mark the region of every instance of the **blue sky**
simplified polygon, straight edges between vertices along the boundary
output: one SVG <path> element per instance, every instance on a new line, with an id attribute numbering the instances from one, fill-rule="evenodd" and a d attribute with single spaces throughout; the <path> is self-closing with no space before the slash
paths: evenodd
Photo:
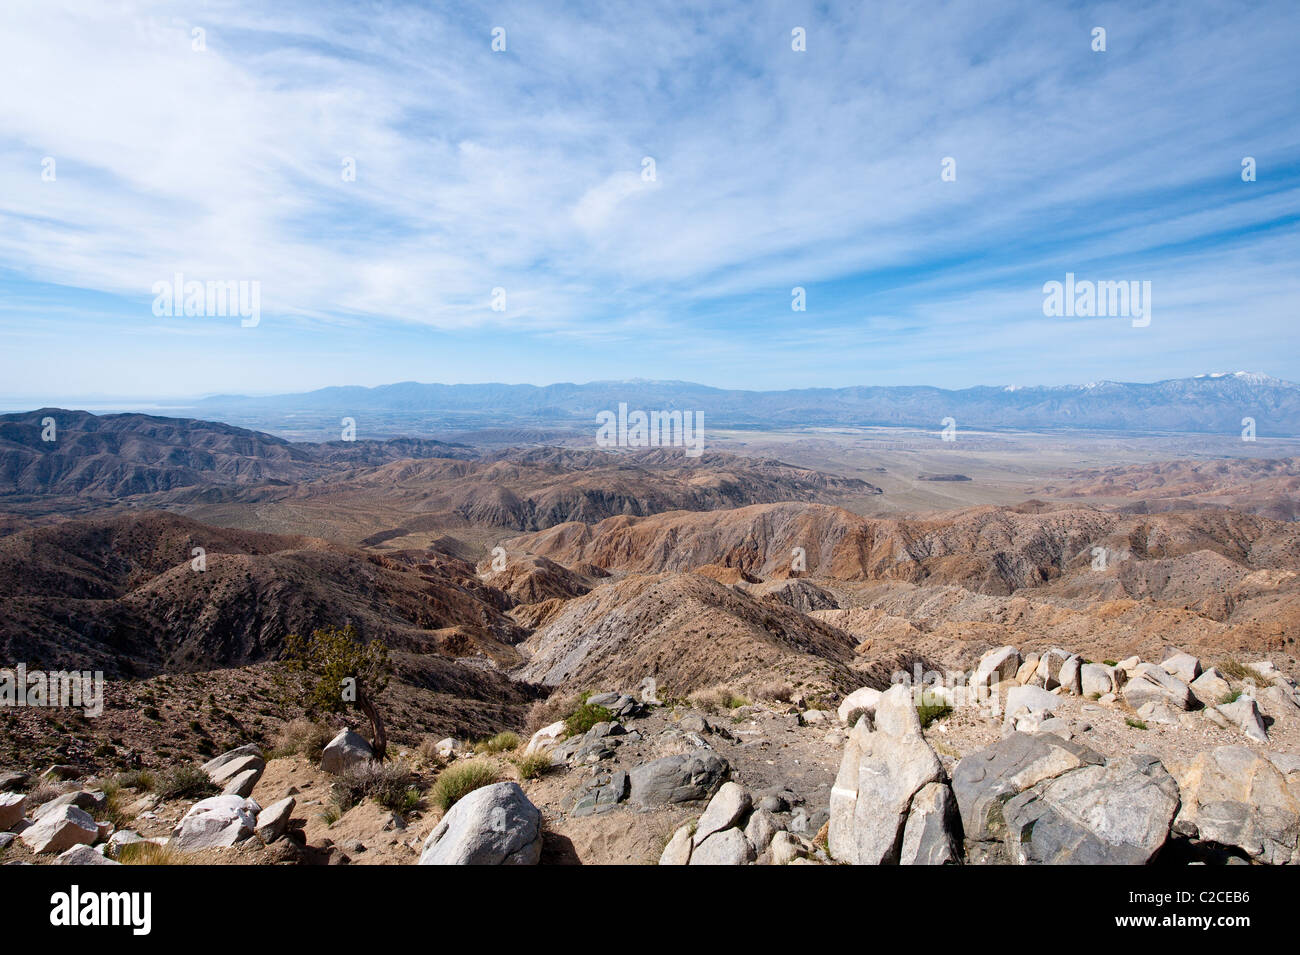
<path id="1" fill-rule="evenodd" d="M 863 384 L 1046 384 L 1163 378 L 1244 369 L 1300 381 L 1300 72 L 1298 4 L 977 2 L 702 4 L 115 3 L 7 0 L 0 17 L 0 395 L 60 405 L 75 397 L 269 393 L 402 380 L 548 382 L 642 377 L 760 388 Z M 1070 271 L 1089 279 L 1152 281 L 1153 323 L 1141 329 L 1122 318 L 1044 318 L 1042 285 Z M 227 316 L 155 317 L 152 286 L 179 271 L 190 279 L 260 281 L 263 317 L 255 329 Z M 790 310 L 792 287 L 807 289 L 807 312 Z M 1240 180 L 1244 156 L 1256 158 L 1257 182 Z M 956 159 L 956 181 L 940 181 L 942 158 Z M 806 29 L 807 52 L 791 50 L 792 28 Z M 1107 29 L 1105 53 L 1090 49 L 1095 26 Z M 506 51 L 491 50 L 493 28 L 505 28 Z M 505 312 L 490 308 L 495 287 L 506 289 Z M 55 180 L 41 180 L 43 158 L 55 158 Z M 656 181 L 642 178 L 643 158 L 654 158 Z M 356 160 L 355 182 L 340 175 L 345 158 Z"/>

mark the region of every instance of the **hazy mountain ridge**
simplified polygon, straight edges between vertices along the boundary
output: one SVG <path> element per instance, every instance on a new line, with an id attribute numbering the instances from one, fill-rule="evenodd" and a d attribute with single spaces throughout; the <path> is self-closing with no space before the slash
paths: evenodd
<path id="1" fill-rule="evenodd" d="M 375 387 L 332 387 L 306 393 L 263 397 L 221 396 L 204 399 L 192 408 L 197 414 L 259 424 L 272 429 L 291 412 L 336 416 L 369 414 L 390 423 L 452 429 L 488 426 L 562 425 L 594 428 L 595 413 L 627 403 L 629 409 L 676 409 L 703 412 L 706 428 L 762 428 L 802 426 L 906 426 L 938 429 L 944 417 L 954 417 L 959 428 L 1081 429 L 1111 431 L 1168 431 L 1240 433 L 1244 417 L 1254 418 L 1259 435 L 1300 436 L 1300 385 L 1256 373 L 1241 372 L 1144 383 L 1103 382 L 1058 386 L 978 386 L 954 391 L 932 386 L 862 386 L 765 391 L 723 389 L 679 381 L 562 383 L 545 386 L 493 384 L 442 385 L 407 382 Z"/>

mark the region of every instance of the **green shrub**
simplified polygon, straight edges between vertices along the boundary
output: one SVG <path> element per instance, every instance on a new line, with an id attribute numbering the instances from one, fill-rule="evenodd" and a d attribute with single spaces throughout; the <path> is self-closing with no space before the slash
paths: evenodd
<path id="1" fill-rule="evenodd" d="M 527 756 L 521 757 L 516 763 L 521 778 L 526 780 L 538 778 L 551 769 L 551 758 L 549 752 L 539 752 Z"/>
<path id="2" fill-rule="evenodd" d="M 219 787 L 212 783 L 207 773 L 197 766 L 185 764 L 166 771 L 157 778 L 155 790 L 162 799 L 199 798 L 219 793 Z"/>
<path id="3" fill-rule="evenodd" d="M 519 736 L 512 732 L 507 731 L 499 733 L 492 737 L 474 744 L 474 751 L 481 754 L 494 754 L 517 749 L 521 742 Z"/>
<path id="4" fill-rule="evenodd" d="M 349 767 L 334 782 L 332 791 L 336 802 L 341 812 L 345 812 L 369 796 L 386 808 L 405 813 L 419 804 L 420 796 L 417 779 L 406 764 L 393 761 L 383 763 L 369 762 Z"/>
<path id="5" fill-rule="evenodd" d="M 1240 688 L 1229 692 L 1221 696 L 1219 700 L 1219 705 L 1227 705 L 1236 702 L 1241 696 L 1243 691 Z"/>
<path id="6" fill-rule="evenodd" d="M 613 721 L 613 713 L 605 707 L 588 703 L 583 703 L 565 720 L 566 728 L 566 738 L 586 732 L 599 723 Z"/>
<path id="7" fill-rule="evenodd" d="M 1148 728 L 1147 724 L 1143 721 L 1132 718 L 1126 719 L 1126 723 L 1129 727 L 1140 730 L 1147 730 Z"/>
<path id="8" fill-rule="evenodd" d="M 450 766 L 439 775 L 431 792 L 431 799 L 444 813 L 466 795 L 474 790 L 497 782 L 499 778 L 497 770 L 492 764 L 484 761 L 469 761 Z"/>
<path id="9" fill-rule="evenodd" d="M 952 708 L 949 704 L 942 702 L 925 702 L 915 708 L 923 730 L 936 721 L 952 714 Z"/>

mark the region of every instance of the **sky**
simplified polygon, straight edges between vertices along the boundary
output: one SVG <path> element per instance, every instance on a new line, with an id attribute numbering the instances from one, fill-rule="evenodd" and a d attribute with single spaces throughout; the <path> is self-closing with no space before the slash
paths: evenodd
<path id="1" fill-rule="evenodd" d="M 1300 4 L 1011 2 L 536 4 L 4 0 L 0 27 L 0 395 L 55 405 L 90 396 L 162 399 L 221 393 L 265 394 L 402 381 L 543 383 L 638 378 L 685 380 L 732 388 L 923 384 L 947 387 L 1145 381 L 1243 369 L 1300 381 L 1300 101 Z M 1151 282 L 1151 319 L 1045 316 L 1043 287 L 1070 272 L 1081 280 Z M 257 283 L 257 324 L 229 314 L 158 315 L 157 289 L 179 273 L 187 281 Z M 1254 159 L 1255 181 L 1243 181 L 1243 159 Z"/>

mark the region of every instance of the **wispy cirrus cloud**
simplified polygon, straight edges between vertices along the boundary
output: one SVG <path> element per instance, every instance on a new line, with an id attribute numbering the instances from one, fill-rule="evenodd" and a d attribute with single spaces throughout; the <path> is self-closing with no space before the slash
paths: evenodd
<path id="1" fill-rule="evenodd" d="M 36 303 L 0 314 L 0 335 L 17 321 L 47 323 L 45 341 L 110 357 L 98 372 L 89 358 L 63 363 L 104 391 L 123 373 L 170 390 L 272 390 L 271 355 L 249 360 L 244 350 L 292 344 L 313 369 L 279 372 L 285 387 L 401 379 L 699 377 L 721 384 L 787 385 L 924 380 L 953 385 L 1008 379 L 1028 361 L 1042 381 L 1201 372 L 1218 358 L 1298 378 L 1297 349 L 1260 349 L 1271 334 L 1293 342 L 1300 162 L 1293 39 L 1300 12 L 1284 2 L 1225 12 L 1212 2 L 1058 7 L 1031 2 L 868 5 L 688 4 L 626 9 L 604 4 L 467 6 L 440 12 L 415 3 L 98 3 L 16 0 L 0 14 L 0 163 L 0 282 Z M 149 366 L 116 343 L 113 322 L 153 329 L 150 287 L 178 271 L 194 279 L 259 279 L 267 322 L 256 345 L 227 327 L 193 326 L 220 347 L 149 349 Z M 1123 340 L 1115 327 L 1051 324 L 1038 311 L 1041 284 L 1067 270 L 1155 280 L 1167 323 Z M 73 289 L 104 293 L 120 302 L 109 321 L 72 323 L 60 306 Z M 809 288 L 809 311 L 790 313 L 791 286 Z M 1259 182 L 1240 182 L 1242 156 L 1258 158 Z M 1092 26 L 1107 27 L 1107 52 L 1089 49 Z M 791 51 L 790 29 L 806 28 L 808 52 Z M 940 182 L 940 159 L 956 159 L 957 181 Z M 57 181 L 39 179 L 44 156 L 57 161 Z M 495 26 L 506 29 L 506 52 L 490 49 Z M 509 295 L 504 312 L 489 307 L 496 287 Z"/>

